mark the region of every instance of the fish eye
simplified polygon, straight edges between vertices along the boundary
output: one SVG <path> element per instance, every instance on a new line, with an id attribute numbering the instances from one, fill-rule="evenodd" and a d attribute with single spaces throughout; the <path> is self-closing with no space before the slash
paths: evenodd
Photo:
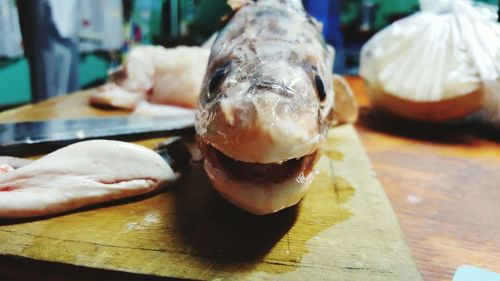
<path id="1" fill-rule="evenodd" d="M 215 72 L 210 79 L 209 86 L 208 85 L 207 101 L 209 102 L 215 99 L 219 93 L 219 89 L 225 77 L 226 77 L 228 66 L 229 65 L 225 64 L 224 65 L 218 68 Z"/>
<path id="2" fill-rule="evenodd" d="M 326 96 L 324 85 L 321 78 L 320 79 L 319 75 L 315 75 L 314 81 L 315 79 L 315 84 L 320 102 L 322 102 L 325 100 Z"/>
<path id="3" fill-rule="evenodd" d="M 209 92 L 212 93 L 216 91 L 220 87 L 224 77 L 226 73 L 225 68 L 219 68 L 213 75 L 211 78 L 209 85 Z"/>

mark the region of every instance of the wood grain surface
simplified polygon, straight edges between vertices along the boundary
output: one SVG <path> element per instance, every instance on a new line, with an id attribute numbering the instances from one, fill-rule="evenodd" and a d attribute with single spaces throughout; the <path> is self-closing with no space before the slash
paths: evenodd
<path id="1" fill-rule="evenodd" d="M 300 205 L 270 216 L 258 217 L 249 215 L 229 205 L 211 187 L 200 164 L 195 165 L 177 182 L 159 194 L 83 210 L 61 216 L 30 221 L 3 221 L 0 227 L 0 261 L 9 267 L 0 268 L 0 277 L 29 281 L 35 274 L 42 274 L 48 279 L 77 279 L 99 276 L 112 276 L 118 278 L 140 279 L 141 275 L 196 279 L 224 278 L 230 280 L 241 279 L 320 280 L 421 280 L 389 203 L 352 126 L 344 125 L 332 129 L 322 157 L 316 167 L 319 173 L 309 193 Z M 80 93 L 33 106 L 29 106 L 0 114 L 0 121 L 22 121 L 61 117 L 126 114 L 122 112 L 106 111 L 88 108 L 85 103 L 88 93 Z M 150 147 L 160 140 L 156 139 L 138 142 Z M 118 277 L 112 274 L 119 270 Z"/>
<path id="2" fill-rule="evenodd" d="M 430 124 L 410 122 L 379 114 L 370 109 L 362 80 L 351 76 L 348 80 L 353 88 L 362 106 L 361 115 L 356 127 L 364 146 L 385 189 L 395 210 L 404 233 L 408 240 L 412 253 L 425 280 L 450 280 L 458 267 L 464 263 L 485 268 L 500 273 L 500 132 L 469 122 L 456 122 L 448 124 Z"/>
<path id="3" fill-rule="evenodd" d="M 500 272 L 500 137 L 497 132 L 493 132 L 475 125 L 458 123 L 444 126 L 407 122 L 373 113 L 369 108 L 369 102 L 364 92 L 363 82 L 357 77 L 348 78 L 362 107 L 360 119 L 356 127 L 365 148 L 391 202 L 419 269 L 425 280 L 450 280 L 459 265 L 470 264 Z M 20 279 L 19 269 L 30 268 L 35 276 L 65 276 L 70 280 L 86 280 L 90 276 L 97 276 L 105 278 L 112 276 L 140 281 L 140 276 L 122 273 L 112 273 L 85 268 L 64 266 L 38 261 L 0 257 L 1 269 L 4 274 L 10 273 L 10 279 L 19 280 L 30 280 L 34 278 Z M 2 120 L 8 121 L 21 120 L 37 120 L 52 113 L 52 109 L 36 107 L 33 109 L 39 116 L 31 116 L 22 113 L 34 106 L 28 106 L 2 113 Z M 80 107 L 90 115 L 97 114 L 95 109 L 85 107 L 85 101 L 76 94 L 49 102 L 60 108 L 65 106 Z M 81 116 L 82 112 L 65 111 L 65 117 L 74 117 Z M 116 111 L 97 110 L 98 114 L 117 115 Z"/>

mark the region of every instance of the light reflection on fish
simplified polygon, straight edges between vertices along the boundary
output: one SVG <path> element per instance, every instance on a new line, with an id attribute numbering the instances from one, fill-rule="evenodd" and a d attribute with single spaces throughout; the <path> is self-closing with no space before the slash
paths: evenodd
<path id="1" fill-rule="evenodd" d="M 314 177 L 313 166 L 318 158 L 318 150 L 325 138 L 331 120 L 334 97 L 332 72 L 333 66 L 333 49 L 325 44 L 321 35 L 321 26 L 304 11 L 301 1 L 261 0 L 257 1 L 230 1 L 242 5 L 216 39 L 212 47 L 206 75 L 202 88 L 197 115 L 196 127 L 198 143 L 205 157 L 205 169 L 215 189 L 231 203 L 251 213 L 258 214 L 272 213 L 295 204 L 305 195 Z"/>

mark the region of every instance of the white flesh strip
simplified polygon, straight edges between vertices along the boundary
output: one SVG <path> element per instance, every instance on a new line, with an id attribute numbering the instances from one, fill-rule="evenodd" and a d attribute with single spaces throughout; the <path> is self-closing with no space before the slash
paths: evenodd
<path id="1" fill-rule="evenodd" d="M 141 146 L 124 142 L 104 140 L 93 140 L 73 144 L 49 154 L 42 158 L 19 168 L 5 173 L 0 173 L 0 218 L 22 218 L 52 215 L 95 204 L 148 193 L 156 190 L 176 177 L 170 166 L 157 154 L 151 150 Z"/>

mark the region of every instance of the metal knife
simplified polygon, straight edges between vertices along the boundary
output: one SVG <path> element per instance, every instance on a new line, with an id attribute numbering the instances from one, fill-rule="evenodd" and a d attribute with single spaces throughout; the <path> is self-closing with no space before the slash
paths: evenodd
<path id="1" fill-rule="evenodd" d="M 137 115 L 118 117 L 67 119 L 59 119 L 29 122 L 7 123 L 0 123 L 0 155 L 9 155 L 22 156 L 50 151 L 71 143 L 85 140 L 102 138 L 109 139 L 116 139 L 129 140 L 178 135 L 189 134 L 194 133 L 194 113 L 189 112 L 181 115 L 169 116 L 147 116 Z"/>

